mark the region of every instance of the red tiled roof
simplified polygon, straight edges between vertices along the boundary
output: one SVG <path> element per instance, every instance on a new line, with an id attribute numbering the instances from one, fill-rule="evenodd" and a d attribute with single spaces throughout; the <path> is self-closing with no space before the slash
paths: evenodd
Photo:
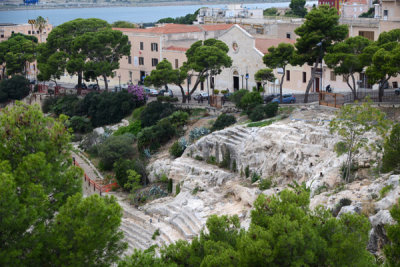
<path id="1" fill-rule="evenodd" d="M 264 54 L 268 53 L 268 48 L 273 46 L 277 46 L 281 43 L 288 43 L 293 44 L 297 41 L 290 39 L 268 39 L 256 38 L 255 43 L 256 48 L 261 52 Z"/>
<path id="2" fill-rule="evenodd" d="M 164 49 L 165 50 L 181 51 L 185 52 L 190 48 L 182 47 L 174 46 L 170 46 Z"/>
<path id="3" fill-rule="evenodd" d="M 160 34 L 182 33 L 189 32 L 213 31 L 228 29 L 233 25 L 231 24 L 227 24 L 205 25 L 194 25 L 172 24 L 166 24 L 161 26 L 143 29 L 133 28 L 112 28 L 115 30 L 119 30 L 123 32 L 149 33 Z"/>
<path id="4" fill-rule="evenodd" d="M 201 25 L 202 28 L 206 31 L 210 31 L 225 30 L 229 29 L 235 24 L 217 24 L 209 25 L 211 24 L 207 24 L 205 25 Z"/>

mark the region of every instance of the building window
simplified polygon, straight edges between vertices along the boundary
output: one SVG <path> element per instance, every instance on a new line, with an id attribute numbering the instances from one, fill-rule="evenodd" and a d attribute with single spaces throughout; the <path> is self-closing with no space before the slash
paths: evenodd
<path id="1" fill-rule="evenodd" d="M 359 31 L 359 36 L 365 37 L 366 38 L 372 41 L 374 41 L 374 32 L 372 31 Z"/>
<path id="2" fill-rule="evenodd" d="M 31 34 L 31 31 L 28 31 L 28 34 Z"/>
<path id="3" fill-rule="evenodd" d="M 131 41 L 128 41 L 128 44 L 131 45 Z"/>
<path id="4" fill-rule="evenodd" d="M 155 65 L 156 67 L 158 63 L 158 59 L 156 58 L 152 58 L 152 64 L 153 68 Z"/>
<path id="5" fill-rule="evenodd" d="M 290 70 L 286 70 L 286 81 L 290 81 Z"/>
<path id="6" fill-rule="evenodd" d="M 388 15 L 388 10 L 384 10 L 383 15 L 387 17 Z"/>
<path id="7" fill-rule="evenodd" d="M 0 37 L 3 38 L 4 38 L 4 34 L 0 34 L 2 35 Z"/>
<path id="8" fill-rule="evenodd" d="M 144 50 L 144 46 L 143 42 L 140 42 L 140 50 Z"/>
<path id="9" fill-rule="evenodd" d="M 175 59 L 175 67 L 176 69 L 179 68 L 179 64 L 178 59 Z"/>
<path id="10" fill-rule="evenodd" d="M 144 65 L 144 58 L 143 57 L 139 57 L 139 65 Z"/>
<path id="11" fill-rule="evenodd" d="M 286 38 L 291 39 L 291 34 L 290 33 L 286 33 Z"/>
<path id="12" fill-rule="evenodd" d="M 303 83 L 306 83 L 306 76 L 307 76 L 305 71 L 304 73 L 303 71 Z"/>
<path id="13" fill-rule="evenodd" d="M 41 32 L 37 31 L 37 35 L 38 34 Z"/>
<path id="14" fill-rule="evenodd" d="M 332 81 L 336 81 L 336 76 L 334 72 L 335 71 L 330 71 L 330 80 Z"/>
<path id="15" fill-rule="evenodd" d="M 156 43 L 151 43 L 151 51 L 158 51 L 158 44 Z"/>
<path id="16" fill-rule="evenodd" d="M 262 28 L 256 28 L 256 33 L 259 34 L 264 34 L 264 29 Z"/>
<path id="17" fill-rule="evenodd" d="M 132 60 L 131 56 L 128 56 L 128 64 L 132 64 Z"/>
<path id="18" fill-rule="evenodd" d="M 129 71 L 129 74 L 130 82 L 132 82 L 132 71 Z"/>

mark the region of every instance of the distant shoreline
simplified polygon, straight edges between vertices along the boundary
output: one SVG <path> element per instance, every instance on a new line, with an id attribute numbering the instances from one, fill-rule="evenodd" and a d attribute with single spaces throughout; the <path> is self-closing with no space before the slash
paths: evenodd
<path id="1" fill-rule="evenodd" d="M 240 0 L 237 2 L 230 2 L 222 0 L 220 1 L 214 1 L 211 3 L 207 1 L 195 1 L 173 2 L 175 1 L 167 2 L 152 2 L 129 4 L 98 4 L 82 3 L 78 5 L 72 5 L 64 3 L 53 5 L 40 5 L 18 6 L 0 6 L 0 11 L 30 10 L 53 9 L 63 9 L 86 8 L 99 8 L 122 7 L 138 7 L 161 6 L 169 6 L 192 5 L 201 5 L 208 6 L 212 5 L 231 4 L 256 4 L 273 3 L 277 3 L 290 2 L 290 0 L 263 1 L 262 2 L 258 1 L 241 2 Z"/>

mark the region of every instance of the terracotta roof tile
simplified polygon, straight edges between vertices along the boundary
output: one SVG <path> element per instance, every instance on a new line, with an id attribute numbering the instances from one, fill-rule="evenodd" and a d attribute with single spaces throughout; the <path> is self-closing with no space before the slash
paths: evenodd
<path id="1" fill-rule="evenodd" d="M 164 49 L 165 50 L 181 51 L 185 52 L 190 48 L 182 47 L 174 46 L 170 46 Z"/>
<path id="2" fill-rule="evenodd" d="M 264 54 L 268 53 L 268 48 L 273 46 L 277 46 L 281 43 L 288 43 L 293 44 L 297 41 L 290 39 L 270 39 L 256 38 L 255 43 L 255 45 L 258 50 Z"/>
<path id="3" fill-rule="evenodd" d="M 143 29 L 133 28 L 112 28 L 115 30 L 119 30 L 123 32 L 149 33 L 158 34 L 162 34 L 181 33 L 190 32 L 213 31 L 228 29 L 233 25 L 231 24 L 227 24 L 205 25 L 193 25 L 173 24 L 166 24 L 161 26 Z"/>
<path id="4" fill-rule="evenodd" d="M 202 28 L 206 31 L 210 31 L 225 30 L 230 29 L 234 24 L 208 24 L 204 25 L 201 25 Z"/>

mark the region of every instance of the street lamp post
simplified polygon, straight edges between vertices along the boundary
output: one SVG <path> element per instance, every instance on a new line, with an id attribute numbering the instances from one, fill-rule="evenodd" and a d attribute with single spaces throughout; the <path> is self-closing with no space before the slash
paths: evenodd
<path id="1" fill-rule="evenodd" d="M 118 75 L 119 81 L 119 90 L 121 90 L 121 75 L 120 74 Z"/>
<path id="2" fill-rule="evenodd" d="M 321 68 L 321 91 L 323 91 L 323 70 L 322 55 L 322 45 L 323 39 L 321 42 L 317 43 L 317 46 L 320 47 L 320 52 Z"/>
<path id="3" fill-rule="evenodd" d="M 246 90 L 248 90 L 248 83 L 249 75 L 247 72 L 245 77 L 246 79 Z"/>

